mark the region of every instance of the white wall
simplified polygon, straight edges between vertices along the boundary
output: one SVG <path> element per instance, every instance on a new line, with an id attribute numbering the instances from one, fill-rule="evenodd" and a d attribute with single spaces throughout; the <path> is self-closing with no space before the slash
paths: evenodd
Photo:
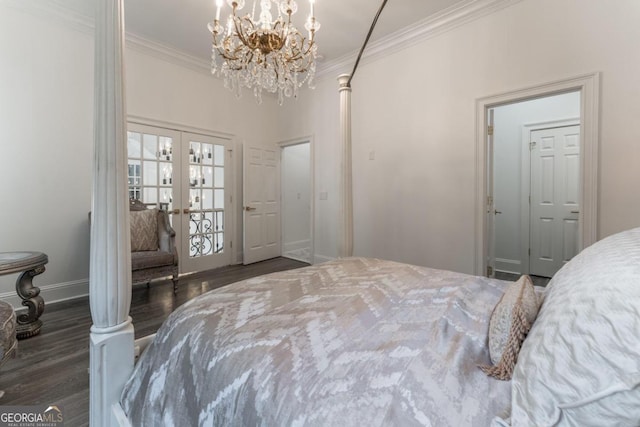
<path id="1" fill-rule="evenodd" d="M 532 124 L 580 117 L 580 92 L 569 93 L 497 107 L 494 110 L 494 208 L 503 213 L 495 216 L 495 244 L 496 270 L 521 273 L 521 245 L 522 239 L 521 210 L 522 190 L 521 192 L 522 146 L 529 141 L 522 141 L 522 132 L 524 124 Z"/>
<path id="2" fill-rule="evenodd" d="M 91 175 L 93 130 L 93 40 L 85 35 L 4 7 L 0 6 L 0 130 L 0 180 L 2 203 L 0 211 L 0 251 L 34 250 L 49 254 L 49 262 L 44 273 L 33 280 L 36 286 L 56 284 L 68 289 L 86 293 L 89 261 L 89 232 L 88 215 L 91 201 Z M 16 275 L 0 277 L 0 298 L 13 297 L 12 303 L 19 301 L 14 292 Z M 59 294 L 53 289 L 51 294 L 42 293 L 46 300 Z"/>
<path id="3" fill-rule="evenodd" d="M 278 140 L 283 141 L 302 138 L 309 135 L 313 136 L 314 178 L 315 209 L 314 236 L 314 263 L 326 261 L 337 256 L 337 219 L 340 200 L 338 191 L 339 179 L 339 159 L 340 153 L 338 129 L 339 123 L 338 105 L 339 101 L 337 80 L 330 78 L 318 80 L 316 89 L 312 91 L 302 90 L 298 99 L 287 100 L 284 105 L 276 110 L 279 136 Z"/>
<path id="4" fill-rule="evenodd" d="M 602 237 L 640 224 L 640 198 L 635 196 L 640 170 L 636 165 L 640 154 L 640 80 L 640 51 L 636 48 L 640 35 L 640 3 L 635 0 L 619 0 L 613 8 L 610 2 L 567 0 L 524 0 L 516 4 L 361 66 L 353 81 L 353 134 L 355 237 L 355 253 L 470 273 L 474 271 L 475 121 L 475 102 L 479 98 L 596 71 L 601 72 L 600 178 L 598 236 Z M 282 110 L 281 123 L 283 138 L 315 133 L 317 178 L 316 191 L 328 190 L 330 198 L 337 197 L 339 162 L 337 82 L 332 78 L 321 81 L 306 109 L 299 102 L 296 107 Z M 322 241 L 315 245 L 329 255 L 336 246 L 335 234 L 323 235 L 319 228 L 336 229 L 337 201 L 330 203 L 318 202 L 316 234 Z M 369 151 L 375 151 L 375 160 L 369 160 Z"/>
<path id="5" fill-rule="evenodd" d="M 91 31 L 79 31 L 47 16 L 45 12 L 31 14 L 0 3 L 0 131 L 0 193 L 2 197 L 0 251 L 35 250 L 49 254 L 48 270 L 33 281 L 40 287 L 46 302 L 88 293 L 89 229 L 87 215 L 91 207 L 93 127 L 93 38 Z M 276 101 L 266 96 L 262 105 L 258 106 L 249 92 L 240 100 L 223 87 L 223 83 L 206 72 L 198 72 L 127 48 L 126 54 L 127 106 L 129 115 L 232 134 L 238 146 L 235 153 L 236 187 L 234 192 L 236 233 L 234 237 L 234 252 L 241 252 L 241 143 L 259 144 L 276 140 L 275 124 Z M 16 275 L 0 277 L 0 297 L 20 306 L 14 290 Z"/>
<path id="6" fill-rule="evenodd" d="M 286 146 L 282 149 L 281 172 L 282 224 L 283 252 L 307 248 L 310 244 L 310 213 L 311 201 L 310 188 L 311 182 L 310 159 L 310 142 L 290 146 Z"/>
<path id="7" fill-rule="evenodd" d="M 373 61 L 364 61 L 353 81 L 353 131 L 355 238 L 355 253 L 472 273 L 474 265 L 475 102 L 478 98 L 595 71 L 602 72 L 601 91 L 599 237 L 640 225 L 640 198 L 635 196 L 640 174 L 636 159 L 640 158 L 640 81 L 640 50 L 636 49 L 640 34 L 640 1 L 618 0 L 613 8 L 608 1 L 552 0 L 524 0 L 512 6 Z M 53 296 L 55 287 L 85 288 L 88 274 L 88 227 L 86 215 L 90 207 L 92 131 L 93 37 L 0 5 L 0 130 L 0 185 L 2 197 L 0 251 L 23 249 L 41 250 L 51 255 L 47 271 L 35 283 L 53 285 L 46 291 Z M 239 103 L 212 77 L 129 49 L 127 56 L 128 109 L 130 114 L 231 133 L 248 143 L 275 142 L 311 135 L 314 141 L 316 211 L 315 232 L 316 262 L 336 256 L 339 176 L 338 86 L 334 75 L 318 81 L 315 92 L 306 91 L 280 109 L 269 97 L 258 107 L 247 92 Z M 0 298 L 13 293 L 14 277 L 1 277 Z M 375 151 L 375 160 L 369 160 L 370 151 Z"/>

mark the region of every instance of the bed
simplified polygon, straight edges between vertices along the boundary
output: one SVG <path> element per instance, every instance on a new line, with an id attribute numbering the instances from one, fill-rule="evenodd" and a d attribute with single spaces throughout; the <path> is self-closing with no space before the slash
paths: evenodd
<path id="1" fill-rule="evenodd" d="M 132 425 L 398 425 L 454 426 L 640 425 L 640 228 L 605 239 L 582 252 L 562 269 L 549 284 L 540 313 L 522 347 L 512 381 L 499 381 L 484 374 L 477 366 L 490 363 L 487 342 L 490 316 L 509 283 L 492 279 L 374 259 L 350 258 L 239 282 L 211 292 L 182 306 L 170 316 L 140 359 L 121 396 L 121 405 Z"/>
<path id="2" fill-rule="evenodd" d="M 94 166 L 90 260 L 90 301 L 93 324 L 90 335 L 90 425 L 121 425 L 404 425 L 449 426 L 640 426 L 640 229 L 625 231 L 589 246 L 560 270 L 546 288 L 543 301 L 527 336 L 519 329 L 517 354 L 512 352 L 512 380 L 502 381 L 488 377 L 477 367 L 489 362 L 494 315 L 513 286 L 494 280 L 376 260 L 346 259 L 301 271 L 260 278 L 231 285 L 185 305 L 171 316 L 155 336 L 135 341 L 132 320 L 128 316 L 131 299 L 129 212 L 127 196 L 126 114 L 124 74 L 124 6 L 122 0 L 97 1 L 95 25 Z M 351 171 L 350 87 L 340 85 L 341 204 L 338 223 L 339 255 L 350 256 L 353 248 L 353 221 Z M 483 179 L 478 179 L 476 195 L 476 265 L 483 267 L 484 216 L 486 195 Z M 580 203 L 591 207 L 593 216 L 580 215 L 581 228 L 588 222 L 589 230 L 580 234 L 585 246 L 596 241 L 597 197 L 583 190 Z M 134 368 L 136 347 L 143 353 Z M 480 157 L 476 176 L 483 178 Z"/>

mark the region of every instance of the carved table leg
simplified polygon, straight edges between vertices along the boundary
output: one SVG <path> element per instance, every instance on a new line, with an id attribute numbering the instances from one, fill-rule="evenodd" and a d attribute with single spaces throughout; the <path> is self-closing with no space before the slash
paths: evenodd
<path id="1" fill-rule="evenodd" d="M 27 307 L 27 312 L 17 316 L 16 335 L 18 339 L 24 339 L 38 334 L 42 325 L 42 321 L 38 319 L 42 315 L 45 306 L 43 298 L 40 295 L 40 289 L 32 284 L 33 277 L 43 273 L 45 269 L 44 265 L 40 265 L 31 270 L 27 270 L 20 275 L 16 283 L 16 291 L 19 297 L 23 300 L 22 305 Z"/>

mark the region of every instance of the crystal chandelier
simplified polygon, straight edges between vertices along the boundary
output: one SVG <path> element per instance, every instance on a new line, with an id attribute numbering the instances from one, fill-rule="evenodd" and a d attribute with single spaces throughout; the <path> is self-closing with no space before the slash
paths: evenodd
<path id="1" fill-rule="evenodd" d="M 313 81 L 316 68 L 317 46 L 314 40 L 316 31 L 320 29 L 320 23 L 315 19 L 314 10 L 315 0 L 310 0 L 310 14 L 304 26 L 308 33 L 307 38 L 293 25 L 292 18 L 299 8 L 294 0 L 260 0 L 260 10 L 259 19 L 255 16 L 257 0 L 254 0 L 251 14 L 240 16 L 239 11 L 245 6 L 245 0 L 226 0 L 232 10 L 227 20 L 226 28 L 220 22 L 220 16 L 223 0 L 216 0 L 216 19 L 207 25 L 212 35 L 212 74 L 224 76 L 225 87 L 235 92 L 236 96 L 240 98 L 242 86 L 252 89 L 259 104 L 262 100 L 262 90 L 272 93 L 278 93 L 278 103 L 282 105 L 285 97 L 297 96 L 299 89 L 306 81 L 311 89 L 314 85 Z M 273 20 L 272 5 L 277 13 L 277 19 Z"/>

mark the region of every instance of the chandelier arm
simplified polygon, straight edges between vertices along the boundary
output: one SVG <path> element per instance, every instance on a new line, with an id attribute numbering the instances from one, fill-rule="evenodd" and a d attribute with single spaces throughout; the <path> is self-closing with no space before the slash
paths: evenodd
<path id="1" fill-rule="evenodd" d="M 307 49 L 303 51 L 303 50 L 300 49 L 296 54 L 290 57 L 287 58 L 291 60 L 296 60 L 301 59 L 308 55 L 309 54 L 314 43 L 310 43 L 307 48 Z"/>
<path id="2" fill-rule="evenodd" d="M 292 15 L 289 11 L 288 15 L 287 28 L 290 28 L 291 24 L 291 17 Z"/>
<path id="3" fill-rule="evenodd" d="M 269 37 L 269 48 L 273 51 L 277 51 L 281 50 L 284 45 L 284 35 L 281 35 L 276 41 L 275 45 L 271 44 L 274 39 L 274 38 Z"/>
<path id="4" fill-rule="evenodd" d="M 218 54 L 228 61 L 235 61 L 239 60 L 239 57 L 234 54 L 237 53 L 237 47 L 234 51 L 230 51 L 228 48 L 224 47 L 216 47 Z"/>
<path id="5" fill-rule="evenodd" d="M 361 58 L 370 38 L 375 27 L 379 17 L 386 4 L 388 0 L 383 0 L 381 5 L 376 14 L 366 37 L 363 45 L 359 53 L 357 58 L 353 69 L 351 75 L 350 75 L 346 86 L 350 88 L 352 79 L 356 71 Z"/>
<path id="6" fill-rule="evenodd" d="M 299 48 L 297 48 L 295 54 L 290 57 L 291 58 L 295 58 L 303 56 L 305 56 L 310 52 L 312 47 L 314 44 L 310 39 L 308 43 L 307 42 L 307 47 L 305 50 L 304 47 L 306 38 L 304 37 L 299 33 L 292 35 L 291 37 L 295 39 L 296 38 L 298 39 L 299 43 Z"/>
<path id="7" fill-rule="evenodd" d="M 226 49 L 216 48 L 218 54 L 228 61 L 238 61 L 240 58 L 234 54 L 238 52 L 238 48 L 236 48 L 233 52 Z"/>
<path id="8" fill-rule="evenodd" d="M 219 22 L 220 21 L 216 20 L 214 22 L 213 32 L 212 30 L 212 36 L 214 48 L 218 49 L 220 49 L 216 47 L 218 46 L 217 36 L 218 34 L 217 28 L 219 27 Z"/>
<path id="9" fill-rule="evenodd" d="M 252 46 L 248 41 L 248 39 L 242 30 L 242 26 L 237 24 L 243 20 L 241 18 L 237 18 L 235 14 L 235 7 L 234 9 L 233 20 L 236 33 L 241 42 L 251 49 L 254 49 L 258 46 Z M 251 20 L 247 20 L 254 29 L 255 27 Z"/>
<path id="10" fill-rule="evenodd" d="M 233 51 L 234 59 L 237 60 L 241 60 L 242 56 L 241 54 L 242 49 L 241 46 L 237 46 Z M 251 52 L 253 52 L 252 50 Z"/>

